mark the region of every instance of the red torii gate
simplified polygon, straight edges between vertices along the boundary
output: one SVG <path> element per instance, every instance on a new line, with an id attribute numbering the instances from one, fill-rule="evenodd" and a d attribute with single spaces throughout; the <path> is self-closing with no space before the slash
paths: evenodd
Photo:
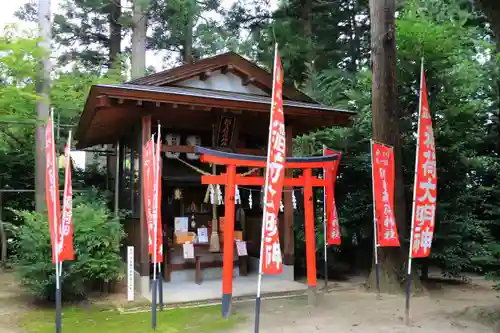
<path id="1" fill-rule="evenodd" d="M 220 175 L 202 176 L 202 184 L 225 185 L 225 213 L 223 257 L 222 315 L 227 318 L 230 313 L 232 298 L 233 266 L 234 250 L 235 185 L 252 186 L 265 186 L 265 178 L 258 176 L 243 176 L 236 173 L 236 167 L 266 168 L 266 157 L 231 153 L 196 146 L 194 151 L 200 155 L 200 162 L 226 166 L 226 172 Z M 316 262 L 313 193 L 312 188 L 329 186 L 324 179 L 312 176 L 312 169 L 331 169 L 338 158 L 336 155 L 313 157 L 286 157 L 285 168 L 303 170 L 302 176 L 296 177 L 285 177 L 283 186 L 292 187 L 304 187 L 304 195 L 307 279 L 310 294 L 313 298 L 316 291 Z M 327 202 L 327 206 L 333 203 Z"/>

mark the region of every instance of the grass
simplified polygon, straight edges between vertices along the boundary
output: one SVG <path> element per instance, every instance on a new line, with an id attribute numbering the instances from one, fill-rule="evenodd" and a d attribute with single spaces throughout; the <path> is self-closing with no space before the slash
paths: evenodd
<path id="1" fill-rule="evenodd" d="M 98 308 L 85 309 L 77 307 L 65 308 L 62 315 L 63 331 L 74 333 L 86 332 L 127 333 L 145 333 L 149 332 L 166 333 L 189 332 L 217 332 L 234 327 L 243 318 L 233 314 L 229 320 L 221 319 L 220 306 L 207 306 L 207 307 L 166 310 L 157 314 L 157 327 L 156 331 L 151 328 L 151 312 L 144 312 L 124 314 L 114 310 L 105 310 Z M 28 312 L 23 318 L 21 323 L 26 333 L 51 333 L 55 331 L 55 312 L 44 310 Z"/>

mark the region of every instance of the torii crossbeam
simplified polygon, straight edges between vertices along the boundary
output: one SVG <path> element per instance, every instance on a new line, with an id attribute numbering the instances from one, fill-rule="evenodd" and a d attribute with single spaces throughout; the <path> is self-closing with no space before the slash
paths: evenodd
<path id="1" fill-rule="evenodd" d="M 195 147 L 195 152 L 201 155 L 200 162 L 226 166 L 226 172 L 220 175 L 202 176 L 202 184 L 214 184 L 225 185 L 225 213 L 223 259 L 222 314 L 226 319 L 230 314 L 232 301 L 232 292 L 234 245 L 235 185 L 258 186 L 264 186 L 265 182 L 264 177 L 256 176 L 243 176 L 236 173 L 236 167 L 266 168 L 266 157 L 231 153 L 200 147 Z M 334 166 L 335 161 L 339 159 L 336 155 L 314 157 L 286 157 L 285 168 L 290 169 L 300 169 L 304 172 L 300 177 L 285 177 L 283 186 L 304 187 L 304 195 L 307 277 L 310 299 L 315 298 L 316 288 L 316 262 L 313 193 L 312 188 L 328 186 L 326 180 L 312 176 L 312 169 L 328 169 Z"/>

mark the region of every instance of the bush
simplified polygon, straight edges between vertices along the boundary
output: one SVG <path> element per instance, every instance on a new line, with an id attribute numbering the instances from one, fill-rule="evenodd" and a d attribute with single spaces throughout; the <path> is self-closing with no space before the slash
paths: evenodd
<path id="1" fill-rule="evenodd" d="M 75 261 L 64 261 L 62 268 L 61 284 L 63 300 L 72 300 L 85 298 L 90 290 L 97 285 L 123 278 L 124 265 L 119 253 L 121 241 L 124 236 L 123 228 L 118 219 L 113 216 L 107 207 L 103 198 L 93 192 L 75 197 L 73 204 L 73 221 L 74 227 L 73 240 L 75 251 Z M 28 211 L 17 211 L 18 216 L 25 222 L 16 230 L 16 266 L 22 283 L 30 294 L 40 299 L 53 300 L 55 288 L 55 268 L 52 261 L 50 237 L 47 214 Z"/>

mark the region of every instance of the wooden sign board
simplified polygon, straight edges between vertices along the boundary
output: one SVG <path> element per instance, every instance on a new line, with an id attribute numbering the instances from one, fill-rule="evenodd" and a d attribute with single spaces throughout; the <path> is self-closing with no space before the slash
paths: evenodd
<path id="1" fill-rule="evenodd" d="M 236 117 L 231 114 L 225 114 L 220 116 L 218 124 L 217 133 L 217 137 L 216 146 L 220 148 L 231 148 L 233 145 L 234 136 L 236 124 Z"/>

